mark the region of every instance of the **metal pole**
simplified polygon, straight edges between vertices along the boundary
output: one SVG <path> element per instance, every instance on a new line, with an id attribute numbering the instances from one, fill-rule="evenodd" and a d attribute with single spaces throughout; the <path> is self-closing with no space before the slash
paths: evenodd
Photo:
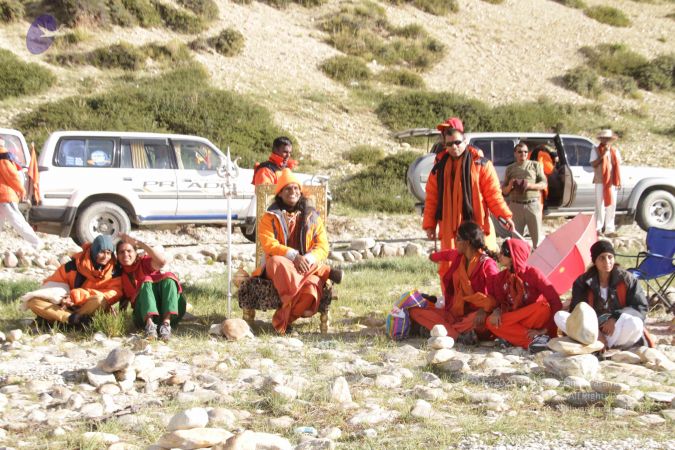
<path id="1" fill-rule="evenodd" d="M 227 262 L 228 277 L 227 296 L 227 314 L 228 318 L 231 318 L 231 302 L 232 294 L 231 290 L 232 280 L 232 262 L 231 258 L 232 246 L 232 224 L 231 209 L 232 187 L 232 166 L 229 145 L 227 151 L 227 168 L 226 177 L 227 199 L 227 239 L 228 243 Z"/>

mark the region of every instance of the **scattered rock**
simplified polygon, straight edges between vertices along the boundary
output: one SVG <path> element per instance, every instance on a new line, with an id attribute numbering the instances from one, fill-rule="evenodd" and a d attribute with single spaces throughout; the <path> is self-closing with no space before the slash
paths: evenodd
<path id="1" fill-rule="evenodd" d="M 592 345 L 596 343 L 598 338 L 598 324 L 597 315 L 594 309 L 588 303 L 580 302 L 574 309 L 567 320 L 566 325 L 566 334 L 573 340 L 586 345 Z"/>
<path id="2" fill-rule="evenodd" d="M 626 351 L 621 351 L 611 356 L 610 360 L 621 363 L 634 364 L 640 364 L 641 360 L 640 356 L 632 352 Z"/>
<path id="3" fill-rule="evenodd" d="M 543 362 L 546 370 L 560 377 L 573 376 L 578 376 L 587 379 L 594 379 L 599 371 L 599 363 L 597 358 L 592 355 L 584 355 L 566 356 L 556 353 L 554 353 L 545 357 Z"/>
<path id="4" fill-rule="evenodd" d="M 8 332 L 6 337 L 7 341 L 12 342 L 16 342 L 20 341 L 23 336 L 23 334 L 22 330 L 18 329 L 13 329 Z"/>
<path id="5" fill-rule="evenodd" d="M 604 402 L 608 394 L 604 394 L 597 392 L 575 392 L 566 397 L 565 402 L 569 405 L 575 407 L 585 407 L 593 405 L 605 403 Z"/>
<path id="6" fill-rule="evenodd" d="M 451 360 L 455 357 L 455 351 L 448 349 L 441 349 L 439 350 L 434 350 L 430 352 L 427 356 L 427 362 L 430 364 L 441 364 Z"/>
<path id="7" fill-rule="evenodd" d="M 110 383 L 114 384 L 117 381 L 114 374 L 103 370 L 97 367 L 86 371 L 88 381 L 92 386 L 97 387 Z"/>
<path id="8" fill-rule="evenodd" d="M 218 426 L 222 427 L 226 429 L 233 429 L 237 421 L 237 417 L 231 410 L 224 408 L 213 408 L 208 410 L 208 423 L 214 426 Z"/>
<path id="9" fill-rule="evenodd" d="M 111 351 L 105 359 L 99 365 L 100 369 L 105 372 L 110 373 L 126 369 L 126 368 L 134 363 L 135 355 L 131 350 L 121 347 L 117 347 Z"/>
<path id="10" fill-rule="evenodd" d="M 360 238 L 352 241 L 349 247 L 353 250 L 360 251 L 371 249 L 376 246 L 376 241 L 372 238 Z"/>
<path id="11" fill-rule="evenodd" d="M 447 330 L 444 326 L 439 324 L 440 325 L 436 325 L 431 329 L 430 334 L 431 337 L 443 337 L 447 336 Z"/>
<path id="12" fill-rule="evenodd" d="M 108 433 L 98 432 L 85 432 L 82 436 L 83 440 L 91 445 L 96 444 L 102 444 L 109 445 L 114 444 L 120 441 L 120 439 L 117 435 Z"/>
<path id="13" fill-rule="evenodd" d="M 209 335 L 222 336 L 223 336 L 223 324 L 218 323 L 216 324 L 212 324 L 209 329 L 208 332 Z"/>
<path id="14" fill-rule="evenodd" d="M 563 386 L 572 389 L 580 390 L 587 389 L 591 388 L 591 383 L 587 380 L 583 378 L 575 376 L 567 376 L 563 381 Z"/>
<path id="15" fill-rule="evenodd" d="M 302 443 L 295 447 L 295 450 L 331 450 L 335 448 L 336 444 L 332 440 L 325 438 L 318 439 L 311 439 Z"/>
<path id="16" fill-rule="evenodd" d="M 254 449 L 277 450 L 292 450 L 293 447 L 288 440 L 278 435 L 247 430 L 236 435 L 232 436 L 222 445 L 214 446 L 212 450 L 250 450 Z"/>
<path id="17" fill-rule="evenodd" d="M 618 394 L 628 392 L 631 388 L 629 386 L 623 383 L 607 381 L 592 380 L 590 384 L 592 389 L 596 392 L 607 394 Z"/>
<path id="18" fill-rule="evenodd" d="M 236 319 L 226 319 L 222 324 L 222 334 L 230 340 L 237 341 L 247 337 L 252 338 L 254 337 L 247 322 L 242 319 L 234 318 Z"/>
<path id="19" fill-rule="evenodd" d="M 555 338 L 550 340 L 547 345 L 551 350 L 567 355 L 578 355 L 594 353 L 603 349 L 604 345 L 601 341 L 596 341 L 592 344 L 582 344 L 567 337 L 562 337 L 560 338 Z"/>
<path id="20" fill-rule="evenodd" d="M 642 424 L 648 426 L 655 426 L 660 425 L 666 423 L 666 419 L 658 415 L 654 414 L 648 414 L 640 416 L 635 419 Z"/>
<path id="21" fill-rule="evenodd" d="M 172 431 L 163 435 L 159 440 L 156 445 L 166 448 L 195 449 L 210 447 L 227 442 L 233 434 L 223 429 L 217 428 L 192 428 L 192 429 Z M 243 447 L 223 447 L 226 448 L 245 448 Z"/>
<path id="22" fill-rule="evenodd" d="M 451 349 L 454 345 L 454 338 L 447 336 L 441 336 L 437 337 L 431 337 L 427 340 L 427 344 L 430 348 L 435 349 Z"/>
<path id="23" fill-rule="evenodd" d="M 203 408 L 196 407 L 179 412 L 172 417 L 167 427 L 168 431 L 182 430 L 196 428 L 202 428 L 206 427 L 209 421 L 209 417 L 207 411 Z"/>
<path id="24" fill-rule="evenodd" d="M 663 403 L 670 403 L 675 400 L 675 393 L 665 392 L 647 392 L 646 397 L 656 402 Z"/>
<path id="25" fill-rule="evenodd" d="M 411 411 L 411 414 L 413 417 L 425 419 L 431 418 L 433 414 L 433 409 L 431 404 L 424 400 L 418 399 L 415 404 Z"/>
<path id="26" fill-rule="evenodd" d="M 383 374 L 385 375 L 378 375 L 375 381 L 375 385 L 380 388 L 385 389 L 393 389 L 398 387 L 402 384 L 401 378 L 393 375 L 389 375 Z"/>
<path id="27" fill-rule="evenodd" d="M 628 410 L 633 410 L 639 406 L 639 402 L 640 401 L 629 395 L 621 394 L 616 396 L 614 403 L 617 407 Z"/>
<path id="28" fill-rule="evenodd" d="M 345 403 L 352 403 L 352 397 L 350 391 L 349 385 L 344 377 L 338 377 L 334 382 L 331 391 L 331 399 L 335 402 L 340 404 Z"/>

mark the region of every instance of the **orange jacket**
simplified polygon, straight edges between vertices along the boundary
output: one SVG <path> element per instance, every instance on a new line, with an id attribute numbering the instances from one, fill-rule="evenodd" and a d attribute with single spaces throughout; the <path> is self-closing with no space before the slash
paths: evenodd
<path id="1" fill-rule="evenodd" d="M 4 148 L 0 146 L 0 203 L 7 203 L 12 202 L 17 203 L 26 195 L 25 190 L 20 178 L 17 165 L 9 157 L 10 153 Z"/>
<path id="2" fill-rule="evenodd" d="M 470 167 L 470 177 L 472 181 L 472 187 L 478 187 L 472 190 L 472 204 L 474 211 L 474 220 L 479 225 L 486 235 L 490 232 L 490 212 L 498 217 L 511 218 L 512 214 L 502 196 L 500 183 L 492 162 L 482 157 L 482 152 L 474 147 L 468 146 L 463 156 L 472 158 L 472 163 Z M 440 222 L 436 218 L 436 212 L 438 204 L 438 180 L 436 175 L 430 172 L 426 187 L 426 193 L 423 222 L 423 229 L 435 229 L 437 224 L 439 225 L 439 238 L 453 239 L 457 230 L 444 229 L 443 222 L 450 223 L 448 219 L 451 197 L 450 195 L 443 195 L 442 216 Z M 452 164 L 450 158 L 444 168 L 445 172 L 444 178 L 447 186 L 451 177 Z"/>
<path id="3" fill-rule="evenodd" d="M 304 255 L 310 252 L 317 263 L 327 258 L 329 247 L 326 230 L 322 219 L 314 209 L 310 210 L 304 222 L 297 225 L 302 227 L 300 248 L 292 249 L 286 245 L 288 238 L 287 232 L 281 211 L 276 204 L 273 204 L 260 220 L 258 234 L 265 256 L 286 256 L 294 250 Z M 256 276 L 263 272 L 264 258 L 262 265 L 253 272 Z"/>
<path id="4" fill-rule="evenodd" d="M 96 269 L 90 257 L 90 242 L 82 245 L 82 251 L 72 257 L 71 261 L 60 266 L 45 282 L 49 281 L 65 283 L 70 287 L 70 298 L 75 305 L 79 305 L 85 302 L 91 295 L 103 295 L 108 304 L 114 304 L 122 295 L 123 290 L 122 285 L 121 271 L 116 266 L 116 261 L 114 257 L 100 270 Z"/>

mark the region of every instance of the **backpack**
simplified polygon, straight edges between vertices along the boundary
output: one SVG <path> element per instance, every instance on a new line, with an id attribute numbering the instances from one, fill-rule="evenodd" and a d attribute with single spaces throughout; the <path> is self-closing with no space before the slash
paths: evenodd
<path id="1" fill-rule="evenodd" d="M 387 315 L 385 327 L 388 336 L 395 340 L 400 340 L 405 339 L 410 335 L 411 321 L 408 309 L 415 307 L 426 307 L 428 302 L 423 296 L 423 294 L 416 290 L 412 290 L 403 294 L 397 302 L 393 306 L 391 312 Z"/>

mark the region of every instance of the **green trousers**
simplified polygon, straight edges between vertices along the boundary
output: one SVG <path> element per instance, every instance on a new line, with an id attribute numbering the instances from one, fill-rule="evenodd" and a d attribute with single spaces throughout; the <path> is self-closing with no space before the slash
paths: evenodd
<path id="1" fill-rule="evenodd" d="M 172 327 L 176 327 L 185 313 L 186 309 L 186 301 L 183 295 L 178 293 L 178 284 L 173 280 L 168 278 L 154 283 L 148 281 L 142 284 L 136 298 L 133 313 L 134 324 L 139 328 L 144 328 L 148 315 L 151 315 L 153 321 L 159 325 L 166 313 L 172 313 L 170 317 L 170 323 Z"/>

